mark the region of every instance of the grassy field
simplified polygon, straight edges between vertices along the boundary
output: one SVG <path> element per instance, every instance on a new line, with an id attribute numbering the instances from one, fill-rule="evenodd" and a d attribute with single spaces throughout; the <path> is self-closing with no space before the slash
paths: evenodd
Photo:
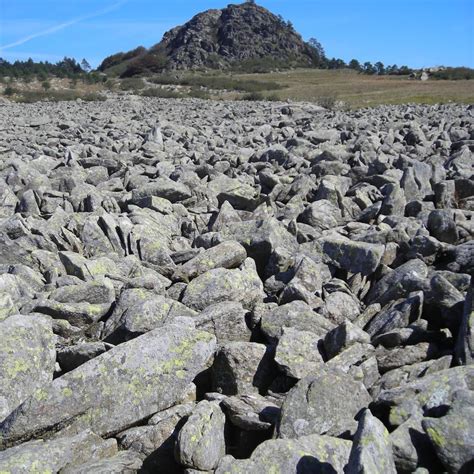
<path id="1" fill-rule="evenodd" d="M 289 71 L 255 74 L 224 74 L 220 72 L 207 73 L 163 74 L 147 78 L 111 79 L 103 83 L 91 85 L 80 81 L 75 84 L 68 80 L 50 79 L 50 90 L 44 91 L 40 82 L 27 83 L 15 82 L 12 86 L 16 93 L 9 95 L 11 99 L 30 102 L 37 100 L 73 100 L 78 97 L 87 100 L 100 100 L 102 91 L 109 90 L 117 92 L 126 92 L 151 97 L 194 97 L 206 99 L 311 101 L 326 106 L 332 106 L 337 100 L 352 108 L 368 107 L 385 104 L 420 103 L 429 104 L 453 102 L 474 104 L 474 80 L 431 80 L 424 82 L 401 76 L 369 76 L 349 70 L 331 70 L 297 69 Z M 5 96 L 6 84 L 0 84 L 0 90 Z"/>
<path id="2" fill-rule="evenodd" d="M 257 81 L 276 82 L 285 88 L 268 92 L 277 96 L 281 99 L 285 99 L 317 102 L 322 99 L 331 98 L 345 102 L 352 108 L 374 106 L 382 104 L 422 103 L 429 104 L 454 102 L 474 104 L 474 80 L 444 81 L 431 80 L 424 82 L 397 76 L 369 76 L 349 70 L 325 70 L 302 69 L 298 70 L 263 74 L 239 75 L 234 77 L 243 80 L 251 79 Z"/>

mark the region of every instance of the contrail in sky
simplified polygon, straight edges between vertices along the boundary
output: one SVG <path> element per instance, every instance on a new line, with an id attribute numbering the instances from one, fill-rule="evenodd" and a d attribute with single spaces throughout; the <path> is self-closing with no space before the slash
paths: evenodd
<path id="1" fill-rule="evenodd" d="M 1 46 L 0 45 L 0 50 L 4 50 L 12 48 L 21 45 L 39 37 L 45 36 L 49 35 L 73 25 L 83 21 L 103 15 L 112 11 L 118 8 L 130 0 L 121 0 L 110 6 L 103 9 L 90 14 L 81 16 L 59 24 L 39 32 L 29 35 L 18 40 L 14 42 Z"/>

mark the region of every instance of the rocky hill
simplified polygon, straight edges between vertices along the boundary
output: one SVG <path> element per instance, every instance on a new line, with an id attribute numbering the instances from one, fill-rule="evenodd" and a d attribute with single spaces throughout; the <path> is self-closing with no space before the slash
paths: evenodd
<path id="1" fill-rule="evenodd" d="M 237 5 L 229 5 L 222 10 L 215 9 L 206 11 L 197 15 L 184 25 L 176 27 L 166 33 L 160 43 L 147 50 L 142 48 L 126 53 L 119 53 L 105 59 L 99 69 L 105 71 L 114 68 L 123 75 L 129 76 L 148 71 L 155 72 L 162 69 L 230 68 L 247 62 L 264 61 L 279 65 L 297 65 L 306 66 L 317 63 L 318 56 L 314 48 L 307 44 L 294 29 L 290 22 L 285 22 L 282 17 L 274 14 L 262 7 L 252 3 L 245 3 Z"/>

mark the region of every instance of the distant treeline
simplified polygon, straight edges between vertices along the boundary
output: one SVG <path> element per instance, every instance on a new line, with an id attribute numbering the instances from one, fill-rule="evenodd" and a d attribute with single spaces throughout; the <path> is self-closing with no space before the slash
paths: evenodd
<path id="1" fill-rule="evenodd" d="M 91 83 L 106 81 L 105 71 L 107 73 L 117 65 L 127 65 L 125 69 L 117 72 L 122 77 L 127 77 L 162 72 L 166 67 L 166 61 L 161 51 L 157 48 L 151 48 L 145 56 L 146 48 L 140 47 L 127 53 L 118 53 L 105 59 L 95 72 L 84 58 L 80 63 L 74 59 L 66 57 L 57 63 L 43 62 L 36 62 L 32 60 L 9 62 L 0 57 L 0 80 L 6 77 L 28 81 L 36 79 L 40 81 L 44 81 L 52 77 L 78 79 Z M 309 43 L 315 50 L 315 56 L 314 67 L 321 69 L 351 69 L 363 74 L 374 75 L 407 75 L 416 74 L 418 71 L 407 66 L 390 65 L 386 66 L 380 61 L 375 63 L 367 62 L 361 63 L 357 60 L 353 59 L 347 63 L 343 59 L 327 58 L 321 44 L 312 38 Z M 236 72 L 263 73 L 272 70 L 285 68 L 285 61 L 278 60 L 271 58 L 260 58 L 246 61 L 235 65 Z M 461 80 L 474 79 L 474 69 L 463 67 L 449 67 L 430 72 L 429 78 L 440 80 Z M 296 64 L 288 64 L 289 67 L 299 66 Z"/>
<path id="2" fill-rule="evenodd" d="M 11 63 L 1 58 L 0 59 L 0 78 L 10 77 L 9 78 L 25 80 L 27 81 L 34 80 L 44 81 L 52 77 L 76 79 L 82 79 L 88 82 L 94 83 L 103 80 L 100 73 L 94 72 L 88 62 L 84 58 L 80 63 L 72 58 L 65 57 L 64 59 L 56 63 L 51 63 L 47 61 L 43 62 L 36 62 L 31 59 L 24 61 L 16 61 Z"/>

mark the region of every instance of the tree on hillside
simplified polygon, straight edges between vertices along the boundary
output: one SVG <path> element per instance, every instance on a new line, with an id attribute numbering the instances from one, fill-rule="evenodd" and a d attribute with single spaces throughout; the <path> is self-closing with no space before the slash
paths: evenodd
<path id="1" fill-rule="evenodd" d="M 382 62 L 378 61 L 374 66 L 377 75 L 384 75 L 386 72 L 384 64 Z"/>
<path id="2" fill-rule="evenodd" d="M 364 63 L 363 67 L 364 73 L 369 74 L 375 74 L 376 70 L 372 63 L 367 61 L 367 62 Z"/>
<path id="3" fill-rule="evenodd" d="M 323 47 L 321 44 L 316 38 L 313 37 L 308 40 L 308 44 L 314 49 L 315 49 L 318 54 L 318 55 L 320 58 L 324 58 L 326 57 L 324 48 Z"/>
<path id="4" fill-rule="evenodd" d="M 362 67 L 359 61 L 355 59 L 353 59 L 349 62 L 348 66 L 349 68 L 360 72 L 362 69 Z"/>
<path id="5" fill-rule="evenodd" d="M 92 68 L 87 60 L 84 58 L 83 60 L 82 58 L 81 65 L 80 63 L 81 68 L 84 72 L 88 73 L 90 72 Z"/>
<path id="6" fill-rule="evenodd" d="M 327 65 L 328 69 L 343 69 L 347 67 L 346 62 L 345 64 L 344 60 L 336 58 L 333 58 L 327 61 Z"/>

